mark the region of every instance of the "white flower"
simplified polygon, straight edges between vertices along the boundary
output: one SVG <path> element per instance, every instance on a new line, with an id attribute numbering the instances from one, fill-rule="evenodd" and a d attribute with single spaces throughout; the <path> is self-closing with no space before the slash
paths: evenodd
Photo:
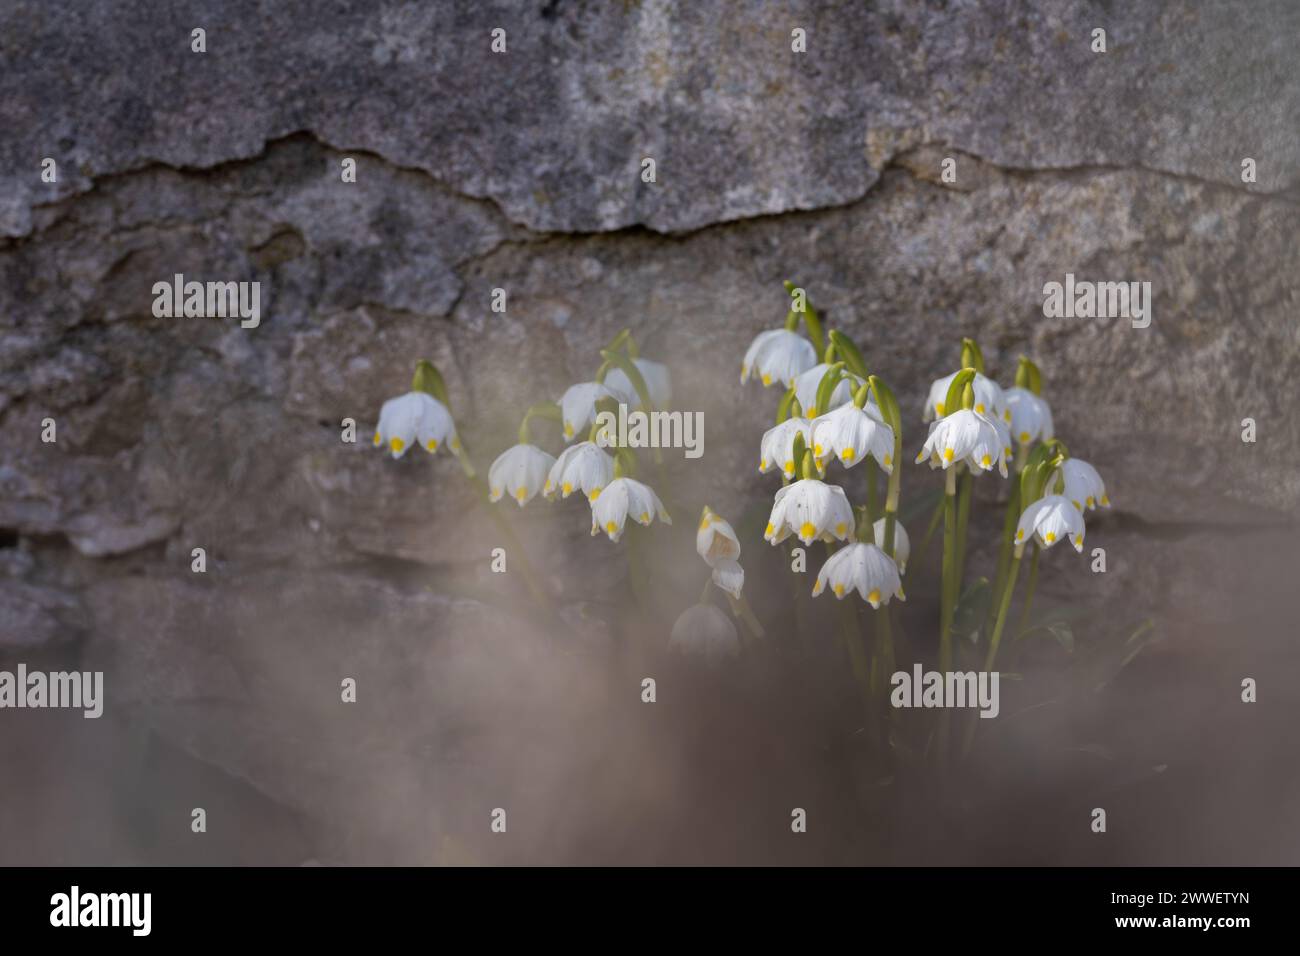
<path id="1" fill-rule="evenodd" d="M 435 452 L 441 443 L 449 439 L 454 450 L 459 447 L 453 419 L 448 409 L 431 395 L 418 391 L 413 391 L 387 401 L 382 405 L 378 425 L 373 440 L 375 447 L 386 446 L 394 458 L 400 458 L 416 440 L 429 452 Z"/>
<path id="2" fill-rule="evenodd" d="M 828 408 L 817 408 L 817 393 L 822 380 L 832 365 L 821 363 L 797 376 L 794 385 L 798 401 L 805 417 L 811 419 L 837 408 L 851 401 L 856 391 L 864 384 L 862 379 L 847 372 L 835 386 L 828 401 Z"/>
<path id="3" fill-rule="evenodd" d="M 905 574 L 907 562 L 910 556 L 910 539 L 903 525 L 896 520 L 894 529 L 895 533 L 894 546 L 894 559 L 897 564 L 900 574 Z M 873 523 L 873 535 L 876 545 L 883 550 L 885 541 L 885 527 L 886 519 L 882 517 Z"/>
<path id="4" fill-rule="evenodd" d="M 789 387 L 798 375 L 815 365 L 817 361 L 815 350 L 809 340 L 794 332 L 782 328 L 761 333 L 755 338 L 747 351 L 742 364 L 741 384 L 746 383 L 752 373 L 756 373 L 765 386 L 777 384 Z"/>
<path id="5" fill-rule="evenodd" d="M 646 385 L 651 403 L 656 409 L 663 410 L 671 403 L 671 375 L 666 365 L 642 358 L 636 358 L 631 361 L 640 373 Z M 605 378 L 605 386 L 626 399 L 624 403 L 632 410 L 641 405 L 640 398 L 628 376 L 622 369 L 616 367 L 609 370 Z"/>
<path id="6" fill-rule="evenodd" d="M 1011 431 L 1020 445 L 1025 446 L 1037 441 L 1043 441 L 1054 437 L 1054 427 L 1050 407 L 1046 401 L 1028 389 L 1016 386 L 1004 390 L 1004 396 L 1010 416 Z"/>
<path id="7" fill-rule="evenodd" d="M 697 551 L 701 557 L 709 566 L 714 567 L 721 561 L 726 559 L 735 560 L 740 556 L 740 543 L 731 525 L 709 508 L 705 508 L 697 532 Z"/>
<path id="8" fill-rule="evenodd" d="M 793 478 L 800 464 L 794 460 L 794 444 L 796 436 L 802 434 L 805 446 L 811 448 L 811 439 L 810 423 L 806 418 L 792 417 L 768 430 L 761 438 L 759 473 L 766 473 L 775 468 L 779 468 L 788 477 Z"/>
<path id="9" fill-rule="evenodd" d="M 855 465 L 869 455 L 875 458 L 886 473 L 893 473 L 894 434 L 892 428 L 883 422 L 876 407 L 870 404 L 859 410 L 851 401 L 812 421 L 810 428 L 810 445 L 818 464 L 833 456 L 846 467 Z"/>
<path id="10" fill-rule="evenodd" d="M 593 502 L 613 479 L 615 459 L 592 442 L 584 441 L 565 449 L 551 467 L 543 491 L 546 497 L 553 499 L 558 492 L 565 499 L 576 489 L 581 489 Z"/>
<path id="11" fill-rule="evenodd" d="M 602 398 L 611 398 L 618 402 L 627 404 L 627 397 L 600 383 L 587 382 L 573 385 L 565 391 L 560 400 L 565 441 L 571 441 L 577 433 L 593 422 L 596 416 L 595 403 Z"/>
<path id="12" fill-rule="evenodd" d="M 1027 537 L 1036 537 L 1041 547 L 1047 549 L 1067 535 L 1077 552 L 1082 552 L 1084 537 L 1084 521 L 1081 513 L 1068 498 L 1062 495 L 1048 495 L 1029 505 L 1024 511 L 1019 521 L 1015 539 L 1017 544 L 1025 543 Z"/>
<path id="13" fill-rule="evenodd" d="M 1005 422 L 1010 423 L 1010 413 L 1006 406 L 1003 390 L 996 382 L 977 372 L 972 383 L 974 398 L 974 412 L 993 418 L 1000 418 Z M 933 382 L 924 412 L 924 421 L 928 422 L 935 418 L 943 418 L 947 411 L 944 406 L 948 390 L 957 373 L 953 373 Z"/>
<path id="14" fill-rule="evenodd" d="M 1075 508 L 1082 511 L 1085 507 L 1089 510 L 1095 510 L 1097 503 L 1109 508 L 1110 502 L 1106 492 L 1105 485 L 1095 467 L 1083 460 L 1072 458 L 1065 460 L 1056 472 L 1062 478 L 1064 487 L 1062 494 L 1071 501 Z M 1055 484 L 1049 481 L 1048 488 L 1054 488 Z"/>
<path id="15" fill-rule="evenodd" d="M 706 663 L 712 665 L 737 656 L 741 649 L 739 637 L 734 624 L 728 615 L 711 604 L 695 604 L 679 616 L 673 627 L 669 643 L 670 649 L 689 655 L 703 658 Z"/>
<path id="16" fill-rule="evenodd" d="M 875 545 L 854 542 L 835 552 L 821 568 L 812 595 L 818 597 L 828 586 L 839 600 L 856 588 L 863 599 L 876 608 L 888 603 L 895 596 L 905 601 L 898 569 L 894 561 Z"/>
<path id="17" fill-rule="evenodd" d="M 495 459 L 488 471 L 489 499 L 493 502 L 499 501 L 507 492 L 522 507 L 531 500 L 542 490 L 545 479 L 557 459 L 534 445 L 521 443 L 509 448 Z"/>
<path id="18" fill-rule="evenodd" d="M 804 479 L 782 487 L 777 492 L 764 537 L 774 545 L 794 534 L 806 545 L 820 538 L 826 541 L 847 539 L 853 533 L 855 525 L 852 508 L 842 488 L 813 479 Z"/>
<path id="19" fill-rule="evenodd" d="M 713 567 L 712 576 L 713 583 L 733 597 L 739 599 L 744 585 L 744 571 L 740 564 L 733 559 L 722 559 Z"/>
<path id="20" fill-rule="evenodd" d="M 630 517 L 638 523 L 646 526 L 650 525 L 656 515 L 666 524 L 671 524 L 671 520 L 661 501 L 650 487 L 636 480 L 624 477 L 615 479 L 597 496 L 592 496 L 592 536 L 604 531 L 612 541 L 618 542 L 623 532 L 626 520 Z"/>
<path id="21" fill-rule="evenodd" d="M 932 468 L 941 467 L 945 469 L 964 460 L 972 472 L 992 470 L 996 465 L 1003 477 L 1007 476 L 1006 458 L 1009 451 L 1009 439 L 1004 429 L 999 428 L 996 421 L 970 410 L 962 409 L 931 424 L 929 433 L 917 462 L 928 460 Z"/>

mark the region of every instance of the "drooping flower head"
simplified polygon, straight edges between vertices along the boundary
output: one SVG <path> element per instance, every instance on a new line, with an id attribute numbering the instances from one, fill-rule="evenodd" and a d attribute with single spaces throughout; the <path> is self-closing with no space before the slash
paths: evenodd
<path id="1" fill-rule="evenodd" d="M 421 391 L 412 391 L 387 401 L 382 406 L 373 442 L 376 447 L 385 447 L 394 458 L 401 458 L 416 441 L 430 453 L 435 452 L 441 444 L 450 441 L 454 450 L 459 444 L 452 417 L 447 407 L 431 395 Z"/>
<path id="2" fill-rule="evenodd" d="M 876 608 L 888 603 L 894 596 L 905 601 L 897 564 L 876 545 L 854 542 L 840 549 L 830 556 L 820 571 L 812 593 L 816 597 L 829 588 L 839 600 L 856 588 L 862 598 Z"/>
<path id="3" fill-rule="evenodd" d="M 893 428 L 884 423 L 876 406 L 870 402 L 860 409 L 851 401 L 813 420 L 810 427 L 809 444 L 820 469 L 824 461 L 834 458 L 847 467 L 855 465 L 869 456 L 875 458 L 887 475 L 893 468 L 894 437 Z"/>
<path id="4" fill-rule="evenodd" d="M 1054 427 L 1050 408 L 1047 402 L 1027 388 L 1015 386 L 1004 390 L 1004 396 L 1010 416 L 1011 433 L 1022 447 L 1037 441 L 1044 441 L 1054 437 Z"/>
<path id="5" fill-rule="evenodd" d="M 589 426 L 596 419 L 596 401 L 606 398 L 625 403 L 628 398 L 604 384 L 593 382 L 586 382 L 570 386 L 560 399 L 561 412 L 565 441 L 571 441 L 581 431 Z"/>
<path id="6" fill-rule="evenodd" d="M 1069 458 L 1060 465 L 1056 472 L 1063 484 L 1062 494 L 1073 503 L 1074 507 L 1079 510 L 1095 510 L 1098 503 L 1105 507 L 1110 507 L 1110 501 L 1107 495 L 1105 485 L 1095 467 L 1082 459 Z M 1046 486 L 1053 490 L 1056 486 L 1054 477 Z"/>
<path id="7" fill-rule="evenodd" d="M 599 495 L 592 498 L 592 536 L 604 532 L 615 543 L 620 539 L 629 518 L 644 526 L 650 525 L 656 516 L 665 524 L 672 524 L 671 519 L 659 498 L 651 488 L 643 483 L 627 477 L 620 477 L 612 480 Z"/>
<path id="8" fill-rule="evenodd" d="M 774 503 L 764 537 L 773 544 L 778 544 L 793 534 L 806 545 L 816 540 L 845 540 L 854 533 L 855 521 L 852 508 L 842 488 L 814 479 L 803 479 L 782 487 L 776 492 Z"/>
<path id="9" fill-rule="evenodd" d="M 741 384 L 746 383 L 752 374 L 757 375 L 764 386 L 776 384 L 786 387 L 793 385 L 796 377 L 817 364 L 817 357 L 813 345 L 807 339 L 795 332 L 783 328 L 761 332 L 749 346 L 742 364 Z"/>
<path id="10" fill-rule="evenodd" d="M 669 641 L 670 650 L 694 657 L 702 658 L 707 665 L 714 665 L 737 656 L 741 649 L 740 640 L 734 624 L 728 615 L 711 604 L 695 604 L 682 613 L 674 624 Z"/>
<path id="11" fill-rule="evenodd" d="M 740 554 L 740 544 L 732 525 L 707 506 L 703 512 L 697 532 L 697 551 L 702 559 L 712 568 L 721 560 L 738 558 Z"/>
<path id="12" fill-rule="evenodd" d="M 511 447 L 499 455 L 488 469 L 489 501 L 496 502 L 508 494 L 522 507 L 542 491 L 547 475 L 556 462 L 555 458 L 534 445 L 521 443 Z"/>
<path id="13" fill-rule="evenodd" d="M 894 559 L 898 567 L 900 574 L 905 574 L 907 562 L 910 556 L 910 539 L 901 522 L 895 521 L 894 534 Z M 873 523 L 873 537 L 876 545 L 883 550 L 885 542 L 886 519 L 882 517 Z"/>
<path id="14" fill-rule="evenodd" d="M 544 496 L 553 500 L 556 494 L 566 499 L 575 489 L 579 489 L 592 501 L 596 500 L 604 489 L 614 479 L 615 459 L 593 442 L 585 441 L 566 448 L 551 466 L 543 490 Z"/>
<path id="15" fill-rule="evenodd" d="M 993 420 L 970 409 L 962 409 L 932 423 L 922 450 L 916 459 L 918 463 L 928 460 L 932 468 L 947 468 L 964 461 L 973 473 L 985 472 L 997 467 L 1003 477 L 1007 476 L 1006 456 L 1010 450 L 1006 435 Z"/>
<path id="16" fill-rule="evenodd" d="M 766 473 L 774 469 L 780 469 L 787 478 L 794 478 L 799 462 L 795 462 L 795 438 L 802 435 L 805 446 L 810 446 L 811 431 L 809 419 L 793 416 L 766 431 L 760 442 L 760 473 Z"/>
<path id="17" fill-rule="evenodd" d="M 1019 520 L 1015 540 L 1017 545 L 1024 544 L 1031 537 L 1037 539 L 1039 546 L 1045 549 L 1067 537 L 1078 552 L 1082 552 L 1084 539 L 1084 521 L 1081 513 L 1068 498 L 1062 495 L 1050 494 L 1032 503 L 1023 512 Z"/>

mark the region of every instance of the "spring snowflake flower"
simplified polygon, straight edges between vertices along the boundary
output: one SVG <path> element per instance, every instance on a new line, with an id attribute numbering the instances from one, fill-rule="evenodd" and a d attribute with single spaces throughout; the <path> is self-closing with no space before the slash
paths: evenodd
<path id="1" fill-rule="evenodd" d="M 489 500 L 496 503 L 507 493 L 522 507 L 542 491 L 544 482 L 556 459 L 536 446 L 529 444 L 517 444 L 500 454 L 488 469 Z"/>
<path id="2" fill-rule="evenodd" d="M 804 479 L 782 487 L 777 491 L 764 538 L 775 546 L 794 533 L 805 545 L 817 540 L 845 540 L 853 534 L 855 523 L 852 508 L 842 488 L 813 479 Z"/>
<path id="3" fill-rule="evenodd" d="M 667 366 L 661 363 L 641 358 L 631 360 L 640 373 L 646 385 L 650 400 L 656 409 L 665 409 L 671 402 L 672 393 L 670 372 Z M 626 399 L 624 403 L 631 409 L 636 409 L 642 402 L 627 374 L 621 369 L 616 367 L 609 370 L 604 381 L 605 386 Z"/>
<path id="4" fill-rule="evenodd" d="M 849 402 L 811 421 L 809 444 L 820 469 L 822 462 L 833 456 L 846 467 L 854 466 L 868 456 L 874 457 L 887 474 L 893 471 L 894 434 L 891 427 L 883 422 L 875 405 L 868 405 L 861 409 Z"/>
<path id="5" fill-rule="evenodd" d="M 627 396 L 615 391 L 604 384 L 593 382 L 574 384 L 565 391 L 560 401 L 565 441 L 571 441 L 577 433 L 590 425 L 595 419 L 596 414 L 595 405 L 598 400 L 605 398 L 611 398 L 618 402 L 627 403 Z"/>
<path id="6" fill-rule="evenodd" d="M 628 517 L 644 526 L 650 525 L 656 515 L 663 523 L 672 524 L 671 519 L 659 498 L 649 486 L 630 478 L 615 478 L 599 495 L 592 498 L 592 536 L 605 531 L 611 541 L 618 542 L 623 532 Z"/>
<path id="7" fill-rule="evenodd" d="M 1057 473 L 1061 478 L 1064 486 L 1063 495 L 1070 500 L 1076 509 L 1082 511 L 1085 507 L 1089 510 L 1094 510 L 1099 502 L 1104 508 L 1110 506 L 1104 483 L 1094 466 L 1080 459 L 1069 458 L 1059 466 Z M 1053 483 L 1049 483 L 1048 488 L 1056 487 Z"/>
<path id="8" fill-rule="evenodd" d="M 1040 546 L 1045 549 L 1067 536 L 1077 551 L 1082 553 L 1084 538 L 1084 521 L 1081 513 L 1065 495 L 1048 495 L 1029 505 L 1024 511 L 1019 521 L 1015 539 L 1017 544 L 1022 544 L 1030 537 L 1036 537 Z"/>
<path id="9" fill-rule="evenodd" d="M 805 416 L 811 419 L 835 409 L 851 401 L 856 391 L 863 384 L 863 380 L 848 372 L 835 386 L 828 401 L 828 408 L 819 409 L 816 404 L 819 386 L 827 371 L 832 367 L 828 364 L 821 363 L 797 376 L 794 384 L 796 395 Z"/>
<path id="10" fill-rule="evenodd" d="M 714 566 L 712 572 L 712 580 L 715 585 L 735 598 L 739 600 L 744 584 L 745 577 L 743 567 L 736 561 L 732 559 L 723 559 Z"/>
<path id="11" fill-rule="evenodd" d="M 898 569 L 894 561 L 875 545 L 856 542 L 842 548 L 829 557 L 819 573 L 812 595 L 819 596 L 828 586 L 839 600 L 856 588 L 861 597 L 875 608 L 888 603 L 894 596 L 905 601 Z"/>
<path id="12" fill-rule="evenodd" d="M 1003 391 L 998 384 L 981 373 L 976 373 L 972 385 L 975 400 L 974 412 L 992 418 L 1000 418 L 1009 425 L 1012 415 L 1007 408 Z M 944 418 L 946 411 L 944 405 L 949 387 L 958 372 L 933 381 L 924 412 L 924 421 L 928 422 L 936 418 Z"/>
<path id="13" fill-rule="evenodd" d="M 919 463 L 928 459 L 932 468 L 946 468 L 964 461 L 973 473 L 992 470 L 996 466 L 1003 477 L 1007 476 L 1006 458 L 1009 451 L 1009 436 L 995 421 L 971 410 L 962 409 L 931 424 L 929 433 L 922 450 L 915 461 Z"/>
<path id="14" fill-rule="evenodd" d="M 703 658 L 706 664 L 712 665 L 737 656 L 741 649 L 740 640 L 734 624 L 728 615 L 711 604 L 695 604 L 681 614 L 673 626 L 669 642 L 670 649 L 691 656 Z"/>
<path id="15" fill-rule="evenodd" d="M 759 472 L 766 473 L 777 467 L 788 477 L 794 477 L 798 463 L 794 459 L 794 443 L 797 435 L 802 435 L 806 447 L 811 447 L 811 424 L 807 418 L 792 417 L 765 432 L 761 440 Z"/>
<path id="16" fill-rule="evenodd" d="M 558 492 L 565 499 L 576 489 L 580 489 L 594 502 L 614 478 L 614 459 L 593 442 L 584 441 L 565 449 L 551 467 L 542 492 L 549 499 L 553 499 Z"/>
<path id="17" fill-rule="evenodd" d="M 740 554 L 740 543 L 731 525 L 724 519 L 708 508 L 705 509 L 697 531 L 697 551 L 703 560 L 712 567 L 724 559 L 737 559 Z"/>
<path id="18" fill-rule="evenodd" d="M 896 520 L 895 523 L 894 558 L 900 574 L 905 574 L 907 562 L 910 555 L 910 539 L 903 525 Z M 879 548 L 884 549 L 886 519 L 882 517 L 873 523 L 873 535 L 875 543 Z"/>
<path id="19" fill-rule="evenodd" d="M 422 391 L 413 391 L 387 401 L 382 405 L 378 425 L 373 440 L 375 447 L 387 447 L 393 458 L 400 458 L 416 441 L 429 452 L 435 452 L 442 443 L 449 440 L 453 449 L 460 447 L 453 419 L 448 409 L 434 397 Z"/>
<path id="20" fill-rule="evenodd" d="M 760 333 L 751 343 L 742 362 L 741 384 L 746 383 L 752 374 L 757 374 L 764 386 L 779 384 L 787 388 L 794 383 L 796 377 L 817 364 L 816 353 L 811 343 L 798 333 L 784 329 L 777 329 Z"/>
<path id="21" fill-rule="evenodd" d="M 1054 437 L 1054 427 L 1050 407 L 1046 401 L 1028 389 L 1017 386 L 1005 389 L 1003 393 L 1010 416 L 1011 432 L 1021 446 L 1027 446 L 1036 441 L 1043 441 Z"/>

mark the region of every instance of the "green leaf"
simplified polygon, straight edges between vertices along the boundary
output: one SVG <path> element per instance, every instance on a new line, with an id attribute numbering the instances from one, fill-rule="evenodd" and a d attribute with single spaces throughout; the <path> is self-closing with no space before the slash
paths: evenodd
<path id="1" fill-rule="evenodd" d="M 965 637 L 973 643 L 978 641 L 980 631 L 987 617 L 992 598 L 992 588 L 987 578 L 981 577 L 971 584 L 961 596 L 953 615 L 952 631 L 959 637 Z"/>
<path id="2" fill-rule="evenodd" d="M 653 409 L 647 385 L 636 364 L 625 354 L 603 349 L 600 354 L 606 362 L 622 370 L 635 389 L 644 409 L 649 412 Z"/>
<path id="3" fill-rule="evenodd" d="M 844 374 L 845 362 L 837 362 L 824 373 L 817 390 L 814 408 L 807 413 L 807 417 L 812 418 L 826 413 L 833 392 Z"/>
<path id="4" fill-rule="evenodd" d="M 434 397 L 450 410 L 451 406 L 445 382 L 440 372 L 430 361 L 421 359 L 417 364 L 415 373 L 412 380 L 412 390 L 426 393 Z"/>
<path id="5" fill-rule="evenodd" d="M 870 376 L 863 355 L 852 340 L 844 333 L 838 330 L 832 330 L 830 334 L 831 347 L 835 349 L 836 353 L 845 363 L 849 371 L 860 378 L 865 380 Z"/>
<path id="6" fill-rule="evenodd" d="M 973 367 L 965 367 L 956 374 L 951 382 L 944 401 L 944 416 L 950 415 L 962 407 L 962 396 L 967 385 L 973 382 L 976 371 Z"/>

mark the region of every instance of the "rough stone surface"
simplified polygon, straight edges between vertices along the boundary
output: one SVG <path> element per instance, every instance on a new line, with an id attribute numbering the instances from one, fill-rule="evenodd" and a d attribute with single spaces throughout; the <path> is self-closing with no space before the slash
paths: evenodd
<path id="1" fill-rule="evenodd" d="M 1294 3 L 833 3 L 791 7 L 754 2 L 338 3 L 18 2 L 0 14 L 0 653 L 72 647 L 113 674 L 116 700 L 173 745 L 316 821 L 336 858 L 491 858 L 487 848 L 457 844 L 477 821 L 438 821 L 427 846 L 402 846 L 401 823 L 418 826 L 429 793 L 451 785 L 419 765 L 419 755 L 456 752 L 455 729 L 493 712 L 536 736 L 486 742 L 497 767 L 517 766 L 510 793 L 537 787 L 555 805 L 583 759 L 510 761 L 589 725 L 611 630 L 601 595 L 625 585 L 624 549 L 590 538 L 584 505 L 508 509 L 579 639 L 557 658 L 521 650 L 530 625 L 506 615 L 485 559 L 499 537 L 447 455 L 385 461 L 367 445 L 381 402 L 405 390 L 416 359 L 431 358 L 445 373 L 461 432 L 481 470 L 510 442 L 524 408 L 594 374 L 599 348 L 624 326 L 673 370 L 677 406 L 705 411 L 705 457 L 690 462 L 671 452 L 677 578 L 698 590 L 689 529 L 703 502 L 736 516 L 758 509 L 775 486 L 753 470 L 778 394 L 738 383 L 740 358 L 752 336 L 784 318 L 786 277 L 804 285 L 831 325 L 850 333 L 915 418 L 905 442 L 915 454 L 928 382 L 954 369 L 961 335 L 978 338 L 993 374 L 1007 385 L 1022 351 L 1041 364 L 1060 436 L 1104 473 L 1116 508 L 1089 531 L 1120 571 L 1090 581 L 1097 599 L 1147 614 L 1219 620 L 1252 581 L 1219 573 L 1225 554 L 1279 547 L 1300 515 L 1300 418 L 1293 409 L 1300 364 L 1300 126 L 1294 50 L 1300 11 Z M 263 323 L 153 317 L 151 286 L 173 276 L 262 282 Z M 1154 322 L 1043 318 L 1042 285 L 1070 272 L 1083 280 L 1152 282 Z M 398 812 L 381 833 L 338 835 L 367 794 L 329 791 L 351 752 L 366 752 L 365 780 L 388 780 Z M 332 716 L 339 670 L 351 665 L 384 688 L 427 676 L 351 731 Z M 505 658 L 513 688 L 533 688 L 540 668 L 569 698 L 507 697 L 485 668 Z M 582 827 L 572 819 L 519 857 L 539 860 Z M 402 722 L 425 695 L 442 696 L 428 731 Z M 908 465 L 903 496 L 934 492 L 935 476 Z M 481 782 L 468 755 L 453 785 L 463 797 Z M 1044 564 L 1044 594 L 1066 594 L 1064 571 Z M 332 722 L 329 749 L 311 746 L 315 719 Z M 208 551 L 207 577 L 188 572 L 195 546 Z M 789 51 L 793 28 L 807 29 L 809 54 Z M 507 30 L 507 54 L 489 52 L 491 29 Z M 359 445 L 339 441 L 344 418 L 357 420 Z M 190 52 L 192 28 L 207 30 L 207 54 Z M 490 312 L 492 289 L 508 290 L 508 312 Z M 40 159 L 57 160 L 58 182 L 42 183 Z M 1107 29 L 1107 53 L 1089 50 L 1094 27 Z M 1258 183 L 1241 183 L 1244 157 L 1258 162 Z M 345 157 L 357 159 L 357 183 L 339 179 Z M 1240 441 L 1245 417 L 1257 421 L 1258 443 Z M 40 441 L 44 418 L 56 419 L 58 442 Z M 656 183 L 641 181 L 642 158 L 656 159 Z M 943 159 L 956 159 L 956 183 L 940 178 Z"/>

